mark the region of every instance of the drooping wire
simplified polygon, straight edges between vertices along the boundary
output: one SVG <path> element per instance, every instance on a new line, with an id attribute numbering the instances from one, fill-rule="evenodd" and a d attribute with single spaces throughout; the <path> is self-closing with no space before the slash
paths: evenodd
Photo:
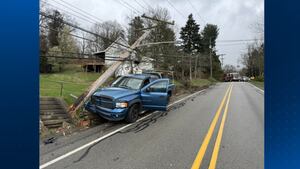
<path id="1" fill-rule="evenodd" d="M 69 11 L 63 9 L 54 5 L 49 3 L 42 0 L 41 2 L 42 2 L 48 5 L 49 6 L 50 6 L 54 9 L 65 13 L 68 16 L 72 17 L 72 16 L 84 21 L 88 22 L 92 24 L 95 24 L 95 21 L 89 19 L 76 14 L 72 13 Z"/>
<path id="2" fill-rule="evenodd" d="M 206 23 L 201 16 L 198 11 L 195 7 L 190 0 L 187 0 L 190 5 L 195 11 L 199 18 L 199 19 L 203 21 L 203 23 Z"/>
<path id="3" fill-rule="evenodd" d="M 181 15 L 184 19 L 185 18 L 184 14 L 180 11 L 168 0 L 167 0 L 168 4 L 174 9 L 175 9 L 176 12 L 180 14 L 180 17 Z"/>
<path id="4" fill-rule="evenodd" d="M 75 6 L 70 3 L 67 2 L 63 0 L 59 0 L 65 3 L 66 4 L 67 4 L 72 7 L 82 12 L 83 13 L 87 14 L 85 15 L 89 15 L 89 16 L 94 18 L 102 22 L 104 21 L 98 17 L 87 12 Z"/>

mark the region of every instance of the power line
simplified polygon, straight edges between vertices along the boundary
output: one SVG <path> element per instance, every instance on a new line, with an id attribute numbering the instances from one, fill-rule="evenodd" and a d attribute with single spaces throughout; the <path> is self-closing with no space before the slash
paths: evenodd
<path id="1" fill-rule="evenodd" d="M 150 4 L 144 0 L 142 0 L 144 4 L 148 7 L 152 8 Z"/>
<path id="2" fill-rule="evenodd" d="M 77 18 L 90 23 L 93 24 L 95 24 L 95 22 L 90 20 L 91 19 L 84 18 L 86 17 L 79 16 L 75 14 L 65 10 L 54 5 L 44 1 L 41 1 L 44 3 L 48 5 L 48 6 L 52 6 L 54 9 L 65 13 L 65 14 L 69 14 L 71 16 L 69 17 L 75 16 Z"/>
<path id="3" fill-rule="evenodd" d="M 236 43 L 234 44 L 220 44 L 217 46 L 229 46 L 242 45 L 247 45 L 247 43 Z"/>
<path id="4" fill-rule="evenodd" d="M 122 1 L 122 2 L 130 7 L 136 11 L 141 14 L 143 12 L 141 12 L 133 6 L 125 1 L 124 0 L 120 0 L 118 1 Z"/>
<path id="5" fill-rule="evenodd" d="M 205 22 L 201 17 L 198 11 L 195 7 L 190 0 L 187 0 L 191 7 L 195 10 L 197 15 L 198 15 L 199 19 L 203 21 L 205 25 Z"/>
<path id="6" fill-rule="evenodd" d="M 175 9 L 177 12 L 178 13 L 184 18 L 185 18 L 184 14 L 179 11 L 179 10 L 168 0 L 167 1 L 171 7 Z"/>
<path id="7" fill-rule="evenodd" d="M 145 10 L 147 10 L 147 8 L 145 7 L 140 3 L 136 0 L 134 0 L 137 4 Z"/>
<path id="8" fill-rule="evenodd" d="M 259 40 L 264 40 L 262 39 L 232 39 L 230 40 L 216 40 L 216 44 L 217 42 L 219 46 L 220 45 L 219 43 L 223 44 L 224 43 L 230 44 L 231 43 L 236 43 L 241 42 L 239 43 L 247 42 L 251 42 Z M 177 40 L 179 41 L 175 41 L 175 44 L 180 44 L 184 41 Z M 202 43 L 204 42 L 200 43 L 202 45 L 208 45 L 211 43 Z"/>
<path id="9" fill-rule="evenodd" d="M 100 35 L 91 31 L 85 29 L 74 24 L 70 23 L 66 21 L 63 21 L 61 22 L 72 27 L 76 29 L 80 30 L 84 32 L 86 32 L 95 36 L 106 40 L 112 43 L 117 44 L 126 48 L 130 50 L 131 51 L 132 49 L 128 46 L 115 41 L 108 38 Z M 50 19 L 54 20 L 53 16 L 45 14 L 44 12 L 40 12 L 40 16 L 41 15 Z"/>
<path id="10" fill-rule="evenodd" d="M 69 35 L 74 37 L 77 38 L 88 41 L 92 42 L 96 44 L 99 43 L 98 41 L 90 39 L 80 36 L 73 34 L 69 32 L 62 32 L 58 30 L 50 28 L 46 26 L 40 25 L 40 27 L 44 27 L 43 28 L 51 30 L 57 32 Z M 118 49 L 121 49 L 118 47 L 114 46 L 110 46 L 110 47 Z M 124 49 L 127 50 L 129 49 Z"/>
<path id="11" fill-rule="evenodd" d="M 54 2 L 57 4 L 58 4 L 74 12 L 83 16 L 84 17 L 94 21 L 95 22 L 99 22 L 99 21 L 93 18 L 92 18 L 89 16 L 85 14 L 83 14 L 79 12 L 77 11 L 79 10 L 75 10 L 68 5 L 63 4 L 55 0 L 51 0 Z"/>
<path id="12" fill-rule="evenodd" d="M 103 22 L 103 20 L 97 17 L 96 16 L 89 13 L 71 4 L 63 0 L 59 0 L 63 2 L 64 2 L 64 3 L 69 5 L 70 6 L 71 6 L 76 9 L 92 17 L 94 17 L 94 18 Z"/>
<path id="13" fill-rule="evenodd" d="M 67 54 L 80 56 L 84 56 L 95 57 L 95 55 L 90 53 L 82 53 L 67 51 L 50 51 L 47 53 L 58 53 Z M 116 57 L 105 55 L 105 58 L 113 58 L 118 59 L 122 59 L 124 58 L 118 57 Z M 81 57 L 74 57 L 77 58 L 83 58 Z M 96 58 L 91 58 L 94 59 Z"/>
<path id="14" fill-rule="evenodd" d="M 139 15 L 139 10 L 138 12 L 133 8 L 125 4 L 124 1 L 119 0 L 115 0 L 120 4 L 134 13 L 138 15 Z"/>
<path id="15" fill-rule="evenodd" d="M 240 42 L 241 41 L 242 42 L 247 41 L 251 41 L 264 40 L 262 39 L 235 39 L 231 40 L 218 40 L 215 42 Z"/>
<path id="16" fill-rule="evenodd" d="M 98 41 L 93 40 L 83 37 L 77 35 L 67 32 L 62 32 L 58 30 L 54 29 L 51 28 L 46 26 L 40 25 L 42 27 L 46 29 L 52 30 L 53 31 L 62 33 L 67 34 L 74 37 L 85 40 L 92 42 L 98 43 L 96 42 Z"/>
<path id="17" fill-rule="evenodd" d="M 99 59 L 95 58 L 89 58 L 75 57 L 71 57 L 60 55 L 41 55 L 42 57 L 53 58 L 65 59 L 80 60 L 84 60 L 97 61 L 95 60 L 100 61 L 106 60 L 111 61 L 133 61 L 135 60 L 131 60 L 122 58 L 118 58 L 114 59 L 110 58 Z"/>

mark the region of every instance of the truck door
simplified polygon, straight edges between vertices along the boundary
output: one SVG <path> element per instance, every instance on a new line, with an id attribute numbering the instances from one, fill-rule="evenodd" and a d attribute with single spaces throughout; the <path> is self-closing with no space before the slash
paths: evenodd
<path id="1" fill-rule="evenodd" d="M 141 91 L 141 98 L 144 110 L 145 109 L 154 110 L 165 111 L 167 110 L 168 100 L 168 96 L 167 92 L 169 81 L 168 79 L 160 79 L 154 81 L 148 85 L 144 87 Z"/>

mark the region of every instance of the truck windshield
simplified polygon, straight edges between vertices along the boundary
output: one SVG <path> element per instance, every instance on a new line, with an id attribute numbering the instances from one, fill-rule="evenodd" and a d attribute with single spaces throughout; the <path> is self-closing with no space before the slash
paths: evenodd
<path id="1" fill-rule="evenodd" d="M 123 88 L 136 90 L 140 89 L 141 86 L 143 82 L 143 80 L 141 79 L 129 77 L 122 77 L 118 78 L 111 86 L 114 87 L 118 87 Z"/>

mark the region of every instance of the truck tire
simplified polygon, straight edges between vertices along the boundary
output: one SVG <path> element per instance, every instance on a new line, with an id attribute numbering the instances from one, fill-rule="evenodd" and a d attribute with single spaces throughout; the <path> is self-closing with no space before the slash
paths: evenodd
<path id="1" fill-rule="evenodd" d="M 133 104 L 129 109 L 126 117 L 125 120 L 127 123 L 131 123 L 135 122 L 138 118 L 139 112 L 140 114 L 140 106 L 137 104 Z"/>
<path id="2" fill-rule="evenodd" d="M 169 105 L 170 99 L 172 97 L 172 93 L 173 92 L 169 91 L 167 97 L 167 102 Z"/>

